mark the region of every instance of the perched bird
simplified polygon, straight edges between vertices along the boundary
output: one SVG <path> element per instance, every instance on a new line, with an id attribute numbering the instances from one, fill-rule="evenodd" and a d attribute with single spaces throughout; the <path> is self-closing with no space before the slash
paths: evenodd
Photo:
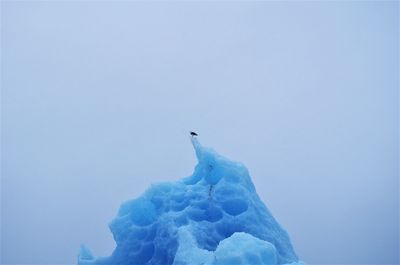
<path id="1" fill-rule="evenodd" d="M 191 131 L 190 130 L 190 134 L 192 137 L 197 136 L 199 135 L 195 132 Z"/>

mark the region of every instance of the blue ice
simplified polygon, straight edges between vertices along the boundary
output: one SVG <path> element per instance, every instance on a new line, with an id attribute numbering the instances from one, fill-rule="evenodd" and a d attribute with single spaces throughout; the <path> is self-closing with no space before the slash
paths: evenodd
<path id="1" fill-rule="evenodd" d="M 247 169 L 240 163 L 231 161 L 221 156 L 212 149 L 203 147 L 195 137 L 192 140 L 198 161 L 193 174 L 174 183 L 169 182 L 153 185 L 140 197 L 123 203 L 116 217 L 110 222 L 109 227 L 116 242 L 116 247 L 110 257 L 95 257 L 87 247 L 82 245 L 80 251 L 78 259 L 78 265 L 94 264 L 99 265 L 165 264 L 186 265 L 204 264 L 208 265 L 221 264 L 231 265 L 238 264 L 303 264 L 298 258 L 293 248 L 287 233 L 274 218 L 258 196 Z"/>

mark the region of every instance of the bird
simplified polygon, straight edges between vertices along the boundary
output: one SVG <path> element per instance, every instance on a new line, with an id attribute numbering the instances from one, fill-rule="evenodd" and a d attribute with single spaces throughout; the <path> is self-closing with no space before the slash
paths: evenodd
<path id="1" fill-rule="evenodd" d="M 199 135 L 195 132 L 191 131 L 190 130 L 190 134 L 192 137 L 197 136 Z"/>

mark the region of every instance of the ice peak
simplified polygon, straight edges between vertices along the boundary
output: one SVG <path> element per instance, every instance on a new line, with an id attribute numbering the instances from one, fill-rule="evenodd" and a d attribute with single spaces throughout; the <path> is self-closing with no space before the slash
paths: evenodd
<path id="1" fill-rule="evenodd" d="M 221 156 L 212 149 L 202 146 L 196 137 L 191 137 L 191 141 L 195 150 L 198 162 L 192 175 L 176 182 L 153 185 L 140 197 L 123 203 L 117 215 L 109 225 L 117 246 L 111 256 L 104 258 L 94 258 L 88 249 L 83 247 L 77 264 L 169 264 L 182 265 L 205 264 L 211 265 L 218 264 L 246 264 L 250 263 L 265 264 L 279 264 L 294 263 L 298 261 L 287 234 L 276 221 L 260 199 L 257 194 L 246 167 L 240 163 L 234 162 Z"/>

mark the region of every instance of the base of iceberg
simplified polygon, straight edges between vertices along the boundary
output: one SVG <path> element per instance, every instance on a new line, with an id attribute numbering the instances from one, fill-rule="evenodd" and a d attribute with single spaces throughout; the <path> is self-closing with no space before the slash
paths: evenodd
<path id="1" fill-rule="evenodd" d="M 122 204 L 116 217 L 111 222 L 109 226 L 116 242 L 116 247 L 110 257 L 94 257 L 88 248 L 82 245 L 80 251 L 77 265 L 102 264 L 106 265 L 161 264 L 187 265 L 246 264 L 305 264 L 298 259 L 294 251 L 287 233 L 277 222 L 259 198 L 246 167 L 239 163 L 231 161 L 221 156 L 211 149 L 203 147 L 196 138 L 191 138 L 198 160 L 198 164 L 195 169 L 193 175 L 173 183 L 163 183 L 151 186 L 141 197 L 126 202 Z"/>
<path id="2" fill-rule="evenodd" d="M 277 264 L 277 253 L 275 247 L 270 243 L 257 238 L 247 233 L 241 232 L 237 232 L 220 242 L 219 243 L 215 251 L 208 251 L 204 249 L 200 249 L 192 235 L 192 233 L 185 228 L 184 228 L 179 231 L 179 246 L 174 260 L 174 264 L 178 265 L 199 264 L 211 265 L 222 264 Z"/>

